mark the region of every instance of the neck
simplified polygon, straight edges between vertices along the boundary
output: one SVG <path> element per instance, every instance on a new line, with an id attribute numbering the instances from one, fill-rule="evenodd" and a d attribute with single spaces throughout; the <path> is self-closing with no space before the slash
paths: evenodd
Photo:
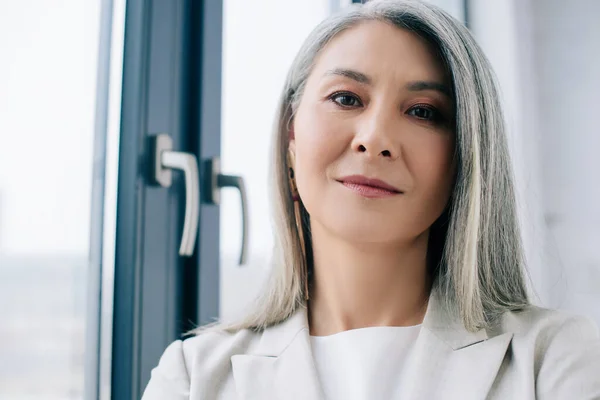
<path id="1" fill-rule="evenodd" d="M 368 244 L 353 244 L 332 235 L 316 224 L 311 227 L 312 239 L 314 272 L 309 305 L 309 322 L 311 335 L 320 336 L 328 335 L 347 330 L 373 326 L 407 326 L 416 325 L 422 322 L 425 312 L 430 289 L 426 263 L 428 231 L 408 243 Z"/>

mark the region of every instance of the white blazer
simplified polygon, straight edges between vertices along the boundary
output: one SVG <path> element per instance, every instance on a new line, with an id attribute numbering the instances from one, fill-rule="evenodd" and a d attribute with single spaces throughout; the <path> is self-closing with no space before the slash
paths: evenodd
<path id="1" fill-rule="evenodd" d="M 585 318 L 535 307 L 519 313 L 507 313 L 495 329 L 471 333 L 466 331 L 458 319 L 443 312 L 436 293 L 432 292 L 421 330 L 415 345 L 415 364 L 410 366 L 402 399 L 455 399 L 466 400 L 497 399 L 538 399 L 583 400 L 600 399 L 600 339 L 597 327 Z M 142 399 L 147 400 L 270 400 L 313 400 L 324 399 L 312 356 L 306 310 L 300 309 L 284 322 L 259 333 L 244 330 L 234 334 L 208 332 L 183 341 L 176 341 L 167 348 L 152 374 Z M 339 374 L 345 374 L 342 365 Z"/>

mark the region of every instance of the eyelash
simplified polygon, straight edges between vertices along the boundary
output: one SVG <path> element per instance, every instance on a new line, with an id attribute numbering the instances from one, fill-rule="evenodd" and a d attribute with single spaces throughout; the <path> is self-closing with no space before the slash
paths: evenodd
<path id="1" fill-rule="evenodd" d="M 416 116 L 412 115 L 416 118 L 420 120 L 436 123 L 440 123 L 443 122 L 444 118 L 442 114 L 439 110 L 432 106 L 427 104 L 416 104 L 409 109 L 408 112 L 409 113 L 414 110 L 419 109 L 425 109 L 432 113 L 433 114 L 432 118 L 429 119 Z"/>
<path id="2" fill-rule="evenodd" d="M 361 105 L 362 105 L 362 103 L 359 98 L 355 95 L 349 92 L 335 92 L 329 96 L 329 99 L 338 105 L 343 108 L 350 108 L 354 106 L 349 106 L 341 104 L 335 100 L 338 98 L 341 97 L 350 97 L 354 99 Z"/>
<path id="3" fill-rule="evenodd" d="M 436 123 L 440 123 L 443 122 L 444 118 L 441 112 L 434 107 L 430 105 L 426 104 L 416 104 L 409 109 L 407 113 L 408 113 L 418 119 L 424 121 Z M 358 96 L 352 93 L 348 92 L 336 92 L 329 96 L 329 100 L 330 100 L 342 108 L 347 109 L 352 108 L 358 106 L 350 106 L 341 104 L 336 100 L 342 97 L 349 97 L 358 102 L 361 107 L 362 103 Z M 433 114 L 432 118 L 426 119 L 428 118 L 418 117 L 409 113 L 417 109 L 425 109 Z"/>

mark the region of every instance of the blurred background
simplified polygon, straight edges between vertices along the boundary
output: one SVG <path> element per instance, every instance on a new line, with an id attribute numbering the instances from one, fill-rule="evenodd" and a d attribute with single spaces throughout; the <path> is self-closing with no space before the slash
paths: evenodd
<path id="1" fill-rule="evenodd" d="M 138 399 L 165 346 L 194 325 L 239 315 L 256 293 L 268 271 L 272 244 L 268 196 L 268 153 L 275 108 L 287 69 L 305 37 L 320 20 L 350 5 L 352 0 L 0 0 L 0 399 Z M 600 161 L 600 131 L 597 113 L 600 107 L 600 2 L 595 0 L 432 0 L 469 27 L 493 64 L 501 86 L 509 130 L 528 265 L 535 304 L 588 315 L 600 325 Z M 193 168 L 173 171 L 172 182 L 157 183 L 154 136 L 162 133 L 170 136 L 174 155 L 197 164 L 198 177 Z M 194 194 L 199 194 L 198 229 L 187 231 L 195 248 L 182 256 L 180 244 L 188 206 L 192 218 Z M 238 186 L 218 188 L 218 173 L 234 176 Z M 240 266 L 244 216 L 248 222 L 246 261 Z"/>

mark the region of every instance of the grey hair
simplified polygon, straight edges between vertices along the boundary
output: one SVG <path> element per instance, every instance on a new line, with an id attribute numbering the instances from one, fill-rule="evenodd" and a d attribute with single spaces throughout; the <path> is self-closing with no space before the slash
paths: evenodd
<path id="1" fill-rule="evenodd" d="M 467 330 L 474 331 L 487 327 L 505 312 L 524 309 L 529 303 L 524 275 L 525 265 L 517 214 L 512 171 L 498 89 L 490 63 L 466 27 L 436 6 L 418 1 L 375 0 L 363 5 L 352 6 L 326 19 L 314 29 L 304 43 L 289 70 L 280 101 L 274 132 L 272 168 L 275 241 L 273 268 L 264 289 L 243 319 L 237 322 L 216 325 L 229 332 L 244 329 L 261 330 L 281 322 L 306 304 L 304 288 L 312 262 L 309 255 L 309 268 L 304 267 L 288 179 L 287 153 L 289 144 L 289 125 L 295 114 L 317 55 L 334 37 L 364 21 L 381 21 L 420 35 L 436 48 L 451 77 L 456 111 L 456 136 L 455 155 L 457 166 L 454 188 L 447 209 L 431 228 L 428 255 L 434 264 L 430 271 L 433 284 L 448 308 L 459 316 Z M 309 254 L 311 247 L 310 228 L 307 213 L 303 208 L 302 224 Z"/>

